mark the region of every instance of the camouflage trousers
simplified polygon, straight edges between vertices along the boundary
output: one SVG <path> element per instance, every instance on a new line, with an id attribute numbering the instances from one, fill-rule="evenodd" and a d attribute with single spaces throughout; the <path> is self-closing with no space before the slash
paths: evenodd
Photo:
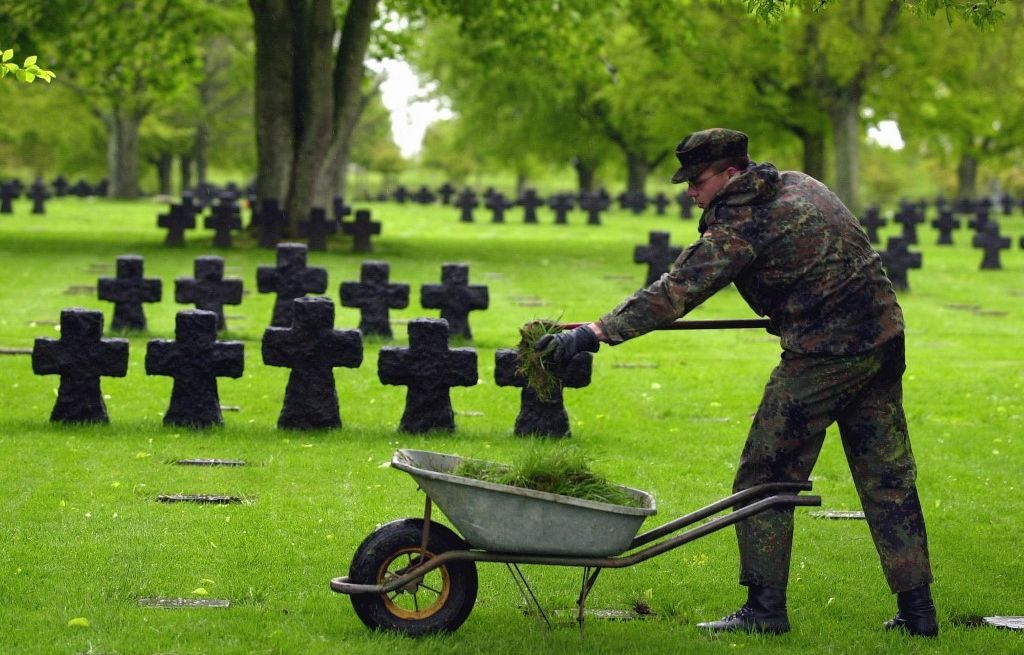
<path id="1" fill-rule="evenodd" d="M 735 492 L 765 482 L 807 480 L 818 457 L 827 427 L 836 421 L 852 475 L 888 583 L 893 593 L 909 590 L 932 581 L 924 519 L 915 484 L 916 470 L 902 404 L 902 375 L 905 368 L 904 340 L 901 336 L 872 351 L 856 356 L 801 355 L 787 352 L 771 375 L 745 444 L 734 485 Z M 793 508 L 769 510 L 736 524 L 740 555 L 740 584 L 787 588 L 793 535 Z"/>

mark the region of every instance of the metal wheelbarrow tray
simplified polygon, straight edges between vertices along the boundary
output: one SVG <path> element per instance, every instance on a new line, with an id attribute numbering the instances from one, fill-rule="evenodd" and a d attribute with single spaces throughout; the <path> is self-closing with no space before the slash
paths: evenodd
<path id="1" fill-rule="evenodd" d="M 334 578 L 329 585 L 333 591 L 349 595 L 357 615 L 367 627 L 400 632 L 413 636 L 454 631 L 466 620 L 475 602 L 477 587 L 476 562 L 506 563 L 526 602 L 548 620 L 518 565 L 525 564 L 583 567 L 583 580 L 577 603 L 581 630 L 585 600 L 602 569 L 632 566 L 772 508 L 821 505 L 821 497 L 797 495 L 812 488 L 811 482 L 773 482 L 746 489 L 639 535 L 635 534 L 646 517 L 656 513 L 654 497 L 640 490 L 619 487 L 640 501 L 640 507 L 613 505 L 481 481 L 451 474 L 462 460 L 457 456 L 414 450 L 398 450 L 390 465 L 411 474 L 427 496 L 423 518 L 401 519 L 384 524 L 368 536 L 354 554 L 348 575 Z M 463 536 L 431 520 L 432 503 L 436 503 Z M 686 531 L 667 536 L 700 522 Z M 710 518 L 731 508 L 728 514 Z"/>

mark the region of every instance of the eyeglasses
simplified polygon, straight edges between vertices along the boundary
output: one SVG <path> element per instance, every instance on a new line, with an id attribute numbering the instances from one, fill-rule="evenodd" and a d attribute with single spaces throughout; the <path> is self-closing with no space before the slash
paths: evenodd
<path id="1" fill-rule="evenodd" d="M 726 171 L 722 170 L 701 179 L 694 179 L 688 180 L 688 187 L 691 189 L 699 189 L 710 180 Z"/>

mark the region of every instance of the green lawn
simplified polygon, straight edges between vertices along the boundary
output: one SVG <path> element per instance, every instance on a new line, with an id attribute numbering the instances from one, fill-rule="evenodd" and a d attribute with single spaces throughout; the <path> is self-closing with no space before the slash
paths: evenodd
<path id="1" fill-rule="evenodd" d="M 173 278 L 191 276 L 194 257 L 215 252 L 209 231 L 188 233 L 186 249 L 166 250 L 155 220 L 164 205 L 66 199 L 52 201 L 45 216 L 31 216 L 25 200 L 0 219 L 0 348 L 30 348 L 35 337 L 59 335 L 51 324 L 67 306 L 101 309 L 110 323 L 112 304 L 64 291 L 112 273 L 117 254 L 143 254 L 146 276 L 163 279 L 163 302 L 145 307 L 151 332 L 131 338 L 128 376 L 102 379 L 111 421 L 108 426 L 61 427 L 48 422 L 59 378 L 33 375 L 28 356 L 0 356 L 0 653 L 668 652 L 1022 652 L 1022 634 L 967 625 L 975 615 L 1024 615 L 1024 572 L 1019 549 L 1024 461 L 1024 322 L 1024 252 L 1017 246 L 1024 218 L 999 219 L 1015 242 L 1000 271 L 978 271 L 981 256 L 962 229 L 954 247 L 937 247 L 932 229 L 921 228 L 924 269 L 910 272 L 911 292 L 900 294 L 908 323 L 906 403 L 931 541 L 942 636 L 936 641 L 913 640 L 880 630 L 895 610 L 864 522 L 815 520 L 799 509 L 790 593 L 792 632 L 782 637 L 706 636 L 692 624 L 733 611 L 742 601 L 733 531 L 722 531 L 632 568 L 604 572 L 588 606 L 624 609 L 645 598 L 657 616 L 641 621 L 588 621 L 584 643 L 566 618 L 551 631 L 524 615 L 516 589 L 501 565 L 481 565 L 478 603 L 464 626 L 451 636 L 418 640 L 369 633 L 327 582 L 344 573 L 359 542 L 382 521 L 421 514 L 424 499 L 409 476 L 385 466 L 396 448 L 415 447 L 502 462 L 530 444 L 512 435 L 520 392 L 494 385 L 494 350 L 516 345 L 519 325 L 533 318 L 591 321 L 640 285 L 645 270 L 632 262 L 632 251 L 652 229 L 669 230 L 676 245 L 693 240 L 696 221 L 611 212 L 601 228 L 587 227 L 582 212 L 573 212 L 570 225 L 522 225 L 518 209 L 507 224 L 458 223 L 456 210 L 376 204 L 373 217 L 384 223 L 372 257 L 391 263 L 391 281 L 411 284 L 411 307 L 391 312 L 394 320 L 438 315 L 419 306 L 419 285 L 439 282 L 441 263 L 470 263 L 470 281 L 490 289 L 490 309 L 470 314 L 479 360 L 479 384 L 451 392 L 458 430 L 452 435 L 410 436 L 396 433 L 406 390 L 380 384 L 375 371 L 379 340 L 368 340 L 360 369 L 335 369 L 344 428 L 329 432 L 287 432 L 275 428 L 289 371 L 262 365 L 259 341 L 271 315 L 272 297 L 256 293 L 255 267 L 273 263 L 274 252 L 250 247 L 219 252 L 250 293 L 239 307 L 227 307 L 229 338 L 245 341 L 245 375 L 220 381 L 221 403 L 241 408 L 225 414 L 225 427 L 204 432 L 163 427 L 172 380 L 144 374 L 146 340 L 174 337 Z M 574 437 L 609 478 L 653 492 L 660 510 L 644 527 L 652 527 L 728 494 L 748 423 L 779 351 L 777 340 L 759 331 L 659 332 L 596 354 L 592 386 L 565 392 Z M 814 474 L 815 489 L 829 509 L 859 508 L 837 434 L 828 439 Z M 524 567 L 545 608 L 571 609 L 579 583 L 576 569 Z M 361 257 L 337 237 L 327 253 L 311 253 L 310 264 L 328 268 L 330 297 L 337 301 L 341 281 L 358 279 Z M 166 505 L 154 500 L 162 493 L 227 493 L 246 497 L 244 504 L 222 506 Z M 750 311 L 730 287 L 694 313 L 693 318 L 751 317 Z M 151 609 L 138 604 L 145 597 L 202 598 L 230 599 L 229 609 Z M 208 469 L 170 465 L 180 457 L 244 458 L 247 467 Z M 355 328 L 358 311 L 337 307 L 336 326 Z M 396 323 L 396 343 L 405 345 L 405 326 Z"/>

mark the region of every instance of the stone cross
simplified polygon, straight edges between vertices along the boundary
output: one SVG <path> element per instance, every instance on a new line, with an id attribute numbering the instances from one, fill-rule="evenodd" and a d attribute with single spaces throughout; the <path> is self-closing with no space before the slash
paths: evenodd
<path id="1" fill-rule="evenodd" d="M 584 192 L 581 196 L 579 203 L 579 207 L 588 213 L 587 225 L 601 225 L 601 220 L 600 216 L 601 212 L 607 210 L 610 205 L 610 199 L 599 193 Z"/>
<path id="2" fill-rule="evenodd" d="M 676 200 L 680 208 L 680 219 L 692 219 L 693 215 L 693 211 L 694 201 L 689 195 L 687 190 L 684 190 L 677 195 Z"/>
<path id="3" fill-rule="evenodd" d="M 445 182 L 437 191 L 441 198 L 442 204 L 446 205 L 450 204 L 452 195 L 455 193 L 456 189 L 450 182 Z"/>
<path id="4" fill-rule="evenodd" d="M 148 342 L 144 368 L 148 375 L 170 376 L 174 379 L 169 407 L 163 418 L 163 424 L 201 428 L 223 424 L 217 381 L 218 377 L 241 378 L 244 367 L 244 344 L 239 341 L 217 341 L 217 318 L 214 313 L 202 310 L 188 310 L 177 313 L 176 320 L 175 341 L 156 339 Z"/>
<path id="5" fill-rule="evenodd" d="M 887 220 L 881 217 L 879 208 L 876 204 L 867 208 L 865 216 L 859 220 L 861 226 L 865 229 L 870 243 L 875 244 L 879 243 L 878 229 L 887 225 Z"/>
<path id="6" fill-rule="evenodd" d="M 333 197 L 332 204 L 333 214 L 335 219 L 339 224 L 342 223 L 347 216 L 351 215 L 352 211 L 351 207 L 345 203 L 344 197 L 341 195 L 336 195 Z"/>
<path id="7" fill-rule="evenodd" d="M 990 221 L 988 207 L 980 204 L 976 209 L 974 218 L 968 222 L 968 227 L 974 230 L 976 234 L 983 233 Z"/>
<path id="8" fill-rule="evenodd" d="M 476 194 L 471 190 L 466 187 L 458 196 L 453 205 L 461 210 L 460 218 L 460 222 L 474 222 L 473 211 L 479 204 Z"/>
<path id="9" fill-rule="evenodd" d="M 288 222 L 288 215 L 280 208 L 277 198 L 264 198 L 258 212 L 254 212 L 253 219 L 259 230 L 258 245 L 263 248 L 275 248 L 280 241 L 283 230 Z"/>
<path id="10" fill-rule="evenodd" d="M 940 212 L 947 208 L 949 204 L 949 202 L 946 197 L 940 194 L 936 197 L 934 201 L 934 205 L 937 211 Z"/>
<path id="11" fill-rule="evenodd" d="M 521 206 L 524 208 L 524 223 L 529 224 L 536 224 L 538 221 L 536 211 L 538 207 L 544 206 L 545 202 L 544 199 L 538 196 L 536 190 L 531 188 L 523 191 L 517 202 Z"/>
<path id="12" fill-rule="evenodd" d="M 466 339 L 473 339 L 467 314 L 474 310 L 487 309 L 489 305 L 488 287 L 481 285 L 469 285 L 469 268 L 466 264 L 442 264 L 441 284 L 426 284 L 421 286 L 421 304 L 423 308 L 441 309 L 441 319 L 446 320 L 451 332 L 451 336 L 460 336 Z"/>
<path id="13" fill-rule="evenodd" d="M 670 233 L 661 231 L 650 231 L 649 236 L 649 242 L 647 246 L 639 245 L 635 247 L 634 256 L 634 262 L 648 264 L 645 286 L 649 286 L 660 278 L 662 274 L 668 272 L 672 265 L 682 252 L 682 248 L 671 246 L 669 242 Z"/>
<path id="14" fill-rule="evenodd" d="M 999 224 L 995 221 L 989 221 L 982 231 L 973 237 L 972 244 L 975 248 L 984 248 L 984 255 L 980 266 L 980 270 L 1001 270 L 1000 251 L 1011 247 L 1011 239 L 1007 237 L 1002 237 L 999 232 Z"/>
<path id="15" fill-rule="evenodd" d="M 343 234 L 348 235 L 353 237 L 353 252 L 364 253 L 372 251 L 371 236 L 381 234 L 381 222 L 376 222 L 371 220 L 371 214 L 369 210 L 357 210 L 354 222 L 343 222 L 341 226 Z"/>
<path id="16" fill-rule="evenodd" d="M 71 194 L 79 198 L 84 198 L 93 195 L 93 189 L 84 178 L 80 178 L 69 190 Z"/>
<path id="17" fill-rule="evenodd" d="M 913 245 L 917 243 L 916 226 L 925 222 L 925 218 L 912 203 L 902 201 L 900 209 L 893 218 L 893 221 L 902 225 L 903 229 L 902 238 L 907 245 Z"/>
<path id="18" fill-rule="evenodd" d="M 146 320 L 142 303 L 147 302 L 160 302 L 162 294 L 162 283 L 160 279 L 150 278 L 143 278 L 144 261 L 142 257 L 137 255 L 124 255 L 118 257 L 116 263 L 116 278 L 101 277 L 98 281 L 98 299 L 116 303 L 110 329 L 117 331 L 128 330 L 146 330 Z"/>
<path id="19" fill-rule="evenodd" d="M 430 205 L 436 202 L 437 196 L 424 185 L 420 187 L 417 191 L 410 196 L 413 201 L 421 205 Z"/>
<path id="20" fill-rule="evenodd" d="M 32 214 L 45 214 L 45 201 L 53 196 L 45 183 L 41 178 L 38 178 L 30 185 L 27 197 L 33 200 Z"/>
<path id="21" fill-rule="evenodd" d="M 242 230 L 242 222 L 240 208 L 229 193 L 220 194 L 218 203 L 211 207 L 210 214 L 204 218 L 204 228 L 215 230 L 213 245 L 219 248 L 230 248 L 232 244 L 232 231 Z"/>
<path id="22" fill-rule="evenodd" d="M 77 308 L 62 310 L 60 321 L 61 339 L 36 338 L 32 354 L 33 372 L 37 375 L 60 375 L 60 383 L 56 402 L 49 417 L 52 422 L 108 423 L 109 419 L 101 390 L 100 376 L 124 377 L 127 372 L 129 345 L 127 339 L 103 339 L 103 312 Z"/>
<path id="23" fill-rule="evenodd" d="M 496 192 L 487 199 L 485 206 L 492 211 L 492 223 L 504 223 L 505 219 L 504 215 L 506 210 L 516 205 L 516 202 L 506 198 L 503 194 Z"/>
<path id="24" fill-rule="evenodd" d="M 567 212 L 571 210 L 575 207 L 575 200 L 571 194 L 563 193 L 551 195 L 548 201 L 548 206 L 555 211 L 555 224 L 567 225 Z"/>
<path id="25" fill-rule="evenodd" d="M 896 290 L 909 290 L 908 269 L 918 269 L 922 267 L 922 254 L 909 252 L 907 243 L 900 237 L 889 237 L 886 250 L 879 253 L 882 259 L 883 267 L 887 276 Z"/>
<path id="26" fill-rule="evenodd" d="M 9 214 L 13 213 L 13 208 L 12 201 L 20 196 L 20 192 L 16 186 L 8 182 L 2 182 L 0 185 L 0 214 Z"/>
<path id="27" fill-rule="evenodd" d="M 239 279 L 224 279 L 224 258 L 217 256 L 199 256 L 194 261 L 194 278 L 175 278 L 175 301 L 179 303 L 188 303 L 195 304 L 197 309 L 210 311 L 216 314 L 218 331 L 226 329 L 223 307 L 224 304 L 237 305 L 241 304 L 243 292 L 243 282 Z"/>
<path id="28" fill-rule="evenodd" d="M 304 244 L 292 243 L 282 243 L 277 246 L 276 267 L 262 266 L 257 267 L 257 286 L 260 293 L 277 292 L 271 324 L 276 327 L 289 327 L 292 323 L 292 301 L 309 293 L 324 293 L 327 287 L 328 273 L 324 268 L 307 267 L 307 248 Z"/>
<path id="29" fill-rule="evenodd" d="M 1000 202 L 1004 215 L 1008 216 L 1012 214 L 1016 205 L 1015 199 L 1008 193 L 1003 193 L 1000 197 Z"/>
<path id="30" fill-rule="evenodd" d="M 393 195 L 396 202 L 400 204 L 404 204 L 408 200 L 409 196 L 409 191 L 402 185 L 398 185 L 395 190 Z"/>
<path id="31" fill-rule="evenodd" d="M 953 211 L 949 209 L 944 208 L 939 210 L 939 218 L 935 219 L 931 222 L 931 226 L 939 231 L 939 237 L 936 245 L 953 245 L 952 235 L 952 231 L 960 228 L 961 222 L 955 218 Z"/>
<path id="32" fill-rule="evenodd" d="M 661 216 L 665 215 L 667 207 L 672 203 L 667 196 L 662 192 L 660 192 L 653 198 L 653 203 L 656 208 L 657 215 Z"/>
<path id="33" fill-rule="evenodd" d="M 168 229 L 164 244 L 167 246 L 176 247 L 185 246 L 184 230 L 196 228 L 196 216 L 200 209 L 194 203 L 194 198 L 190 192 L 183 192 L 181 204 L 172 204 L 169 213 L 158 215 L 157 227 Z"/>
<path id="34" fill-rule="evenodd" d="M 294 300 L 293 321 L 292 327 L 270 327 L 266 329 L 262 343 L 262 354 L 265 365 L 291 368 L 279 421 L 278 428 L 301 429 L 328 429 L 342 426 L 333 371 L 334 367 L 358 368 L 363 361 L 363 346 L 359 330 L 334 330 L 334 303 L 327 297 L 305 297 Z"/>
<path id="35" fill-rule="evenodd" d="M 638 215 L 642 213 L 646 210 L 648 201 L 643 192 L 633 192 L 625 191 L 618 196 L 621 209 L 630 209 L 634 214 Z"/>
<path id="36" fill-rule="evenodd" d="M 363 261 L 361 268 L 360 282 L 343 282 L 340 286 L 340 298 L 342 306 L 360 308 L 360 316 L 359 329 L 363 335 L 375 335 L 391 339 L 392 333 L 389 318 L 389 308 L 401 309 L 408 306 L 410 288 L 408 284 L 389 284 L 389 264 L 381 261 Z"/>
<path id="37" fill-rule="evenodd" d="M 478 379 L 476 350 L 469 348 L 448 348 L 449 326 L 444 319 L 416 319 L 408 324 L 409 348 L 386 346 L 380 349 L 378 360 L 378 376 L 382 384 L 407 386 L 405 407 L 399 427 L 400 432 L 421 433 L 435 430 L 454 431 L 455 426 L 449 391 L 452 386 L 474 386 Z"/>
<path id="38" fill-rule="evenodd" d="M 56 197 L 63 197 L 67 195 L 70 184 L 63 174 L 59 174 L 52 182 L 52 184 L 54 191 Z"/>
<path id="39" fill-rule="evenodd" d="M 526 378 L 517 372 L 518 360 L 517 351 L 512 349 L 500 349 L 495 352 L 495 381 L 498 386 L 508 386 L 521 387 L 521 406 L 515 422 L 514 434 L 522 436 L 531 435 L 550 437 L 571 437 L 569 418 L 564 406 L 563 387 L 577 388 L 589 386 L 591 379 L 593 353 L 579 353 L 566 364 L 556 365 L 550 370 L 561 383 L 552 393 L 550 400 L 544 401 L 539 398 L 534 390 L 527 385 Z"/>
<path id="40" fill-rule="evenodd" d="M 298 227 L 300 236 L 308 237 L 308 246 L 310 250 L 321 251 L 325 251 L 327 247 L 326 243 L 328 235 L 336 234 L 338 225 L 336 220 L 328 220 L 326 210 L 322 208 L 311 208 L 310 213 L 310 217 L 308 221 L 300 221 Z"/>

